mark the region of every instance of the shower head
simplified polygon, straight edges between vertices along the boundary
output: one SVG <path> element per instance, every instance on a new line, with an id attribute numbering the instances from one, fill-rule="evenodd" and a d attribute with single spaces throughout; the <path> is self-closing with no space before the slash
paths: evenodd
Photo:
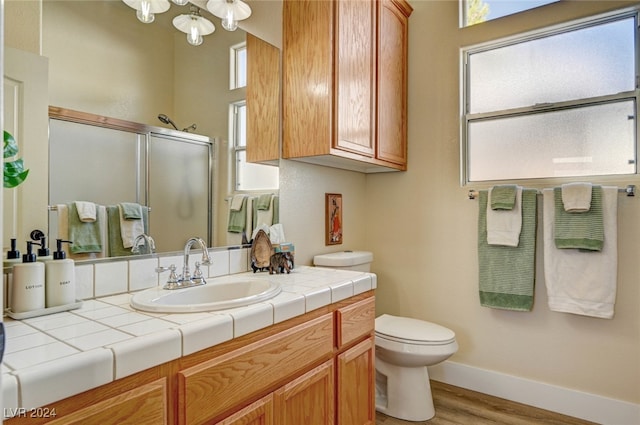
<path id="1" fill-rule="evenodd" d="M 158 117 L 158 118 L 161 122 L 165 124 L 169 124 L 176 130 L 178 130 L 177 126 L 175 124 L 167 115 L 163 114 L 159 114 Z"/>

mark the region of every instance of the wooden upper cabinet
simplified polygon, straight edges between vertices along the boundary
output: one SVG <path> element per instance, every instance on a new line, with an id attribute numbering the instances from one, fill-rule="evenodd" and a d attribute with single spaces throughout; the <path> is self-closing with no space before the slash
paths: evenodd
<path id="1" fill-rule="evenodd" d="M 408 18 L 412 11 L 411 7 L 404 1 L 380 0 L 379 12 L 378 63 L 378 141 L 376 154 L 378 158 L 406 167 L 407 159 L 407 87 L 408 39 Z"/>
<path id="2" fill-rule="evenodd" d="M 283 132 L 282 157 L 368 173 L 406 169 L 406 98 L 407 23 L 411 8 L 404 0 L 333 0 L 329 1 L 307 0 L 291 0 L 283 2 Z M 381 77 L 386 80 L 380 85 Z M 385 33 L 390 26 L 391 32 Z"/>
<path id="3" fill-rule="evenodd" d="M 264 41 L 248 33 L 246 38 L 247 48 L 247 86 L 246 93 L 247 115 L 247 126 L 246 130 L 247 144 L 246 157 L 247 162 L 276 163 L 280 156 L 280 53 L 279 49 Z"/>

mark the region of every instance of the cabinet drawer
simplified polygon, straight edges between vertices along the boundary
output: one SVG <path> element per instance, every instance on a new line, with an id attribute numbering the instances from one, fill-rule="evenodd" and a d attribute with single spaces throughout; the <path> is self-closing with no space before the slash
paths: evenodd
<path id="1" fill-rule="evenodd" d="M 163 378 L 123 393 L 97 403 L 50 422 L 50 424 L 63 425 L 76 425 L 95 424 L 106 425 L 111 424 L 116 425 L 126 423 L 145 425 L 156 425 L 167 424 L 167 380 Z"/>
<path id="2" fill-rule="evenodd" d="M 374 330 L 375 322 L 375 298 L 371 297 L 343 308 L 338 309 L 336 313 L 337 321 L 337 347 L 340 348 L 356 340 L 361 337 L 369 334 Z"/>
<path id="3" fill-rule="evenodd" d="M 283 382 L 320 360 L 330 358 L 333 350 L 333 314 L 327 314 L 257 342 L 184 370 L 178 373 L 179 424 L 201 424 L 254 397 L 278 383 Z"/>

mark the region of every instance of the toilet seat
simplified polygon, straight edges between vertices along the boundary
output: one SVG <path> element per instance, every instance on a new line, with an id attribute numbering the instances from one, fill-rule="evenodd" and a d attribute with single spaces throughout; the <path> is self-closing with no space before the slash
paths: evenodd
<path id="1" fill-rule="evenodd" d="M 451 330 L 445 327 L 429 322 L 412 318 L 392 316 L 393 315 L 383 314 L 375 319 L 375 337 L 399 343 L 413 345 L 444 345 L 449 344 L 455 341 L 455 333 Z"/>

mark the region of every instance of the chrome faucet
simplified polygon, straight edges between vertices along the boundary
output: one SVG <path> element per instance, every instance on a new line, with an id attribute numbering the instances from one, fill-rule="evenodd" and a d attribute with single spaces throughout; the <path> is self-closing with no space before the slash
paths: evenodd
<path id="1" fill-rule="evenodd" d="M 169 267 L 157 267 L 156 272 L 160 273 L 169 270 L 171 271 L 170 275 L 163 289 L 178 289 L 207 284 L 200 268 L 201 265 L 208 265 L 213 264 L 206 245 L 203 239 L 196 237 L 189 239 L 185 245 L 184 252 L 184 263 L 181 276 L 177 276 L 175 272 L 177 268 L 173 264 Z M 203 252 L 202 256 L 202 260 L 195 263 L 195 269 L 193 275 L 191 275 L 189 264 L 189 253 L 194 243 L 198 243 Z"/>
<path id="2" fill-rule="evenodd" d="M 143 233 L 137 236 L 133 243 L 131 251 L 134 254 L 142 254 L 140 247 L 140 243 L 142 240 L 144 246 L 146 246 L 147 254 L 154 254 L 156 249 L 154 239 L 150 236 Z"/>

